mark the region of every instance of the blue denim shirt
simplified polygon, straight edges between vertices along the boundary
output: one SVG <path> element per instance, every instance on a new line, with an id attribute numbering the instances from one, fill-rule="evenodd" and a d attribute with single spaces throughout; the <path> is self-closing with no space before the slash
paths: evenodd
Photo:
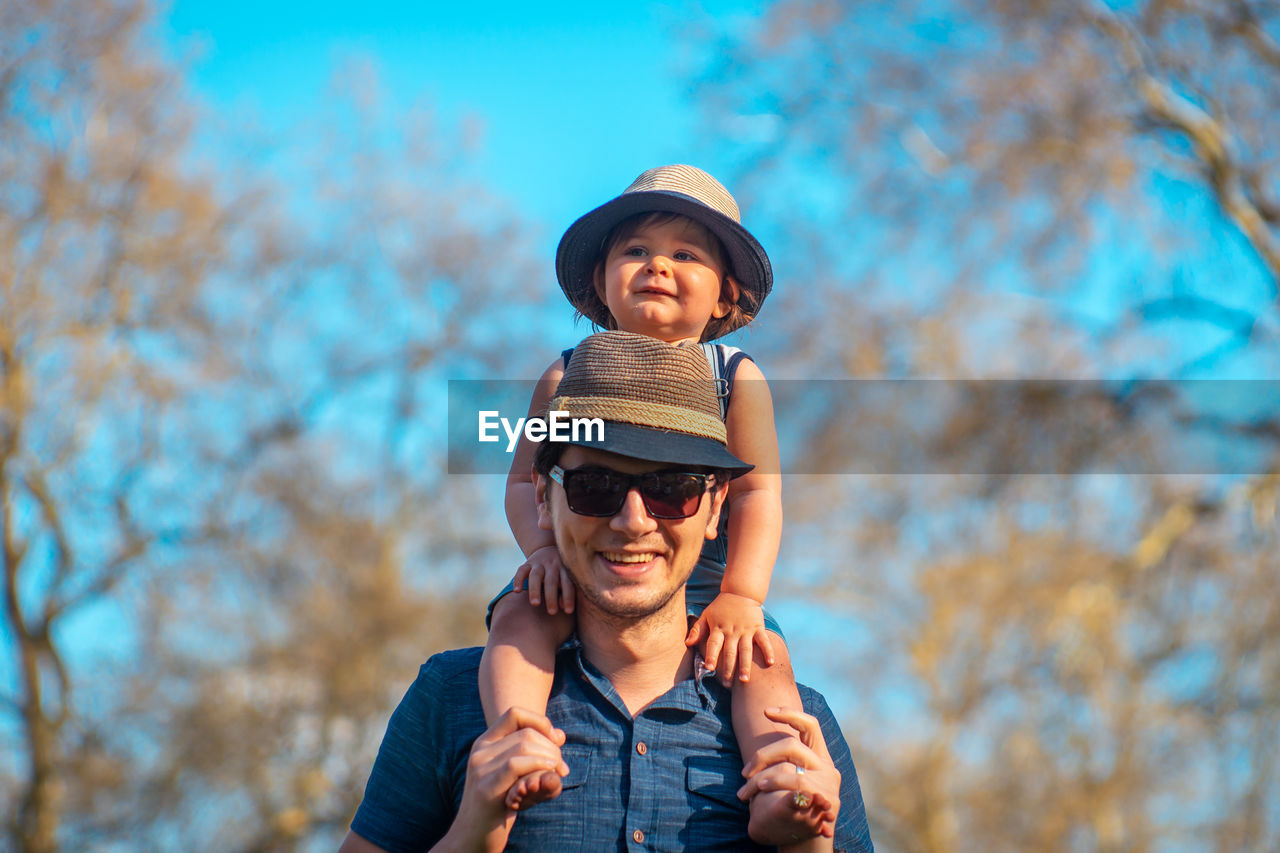
<path id="1" fill-rule="evenodd" d="M 728 691 L 709 675 L 682 681 L 633 718 L 609 681 L 581 656 L 579 647 L 571 643 L 560 651 L 547 715 L 568 737 L 561 754 L 570 768 L 561 796 L 518 814 L 507 850 L 616 851 L 662 850 L 731 851 L 762 850 L 747 838 L 748 806 L 737 799 L 743 764 L 732 729 Z M 486 727 L 476 687 L 480 648 L 449 651 L 430 658 L 392 716 L 352 828 L 357 834 L 392 853 L 427 850 L 447 832 L 461 801 L 470 746 Z M 835 838 L 837 850 L 872 852 L 865 810 L 850 752 L 824 699 L 812 689 L 799 686 L 805 709 L 819 719 L 831 754 L 842 775 L 841 808 Z"/>

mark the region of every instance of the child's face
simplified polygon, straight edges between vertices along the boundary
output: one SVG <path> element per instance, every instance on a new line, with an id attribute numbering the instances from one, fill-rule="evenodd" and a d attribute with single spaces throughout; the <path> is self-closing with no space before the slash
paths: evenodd
<path id="1" fill-rule="evenodd" d="M 732 304 L 724 298 L 724 272 L 712 242 L 715 238 L 689 219 L 678 217 L 662 223 L 640 225 L 629 232 L 611 248 L 596 276 L 596 289 L 620 330 L 642 334 L 672 343 L 687 340 L 698 341 L 711 318 L 726 316 Z"/>

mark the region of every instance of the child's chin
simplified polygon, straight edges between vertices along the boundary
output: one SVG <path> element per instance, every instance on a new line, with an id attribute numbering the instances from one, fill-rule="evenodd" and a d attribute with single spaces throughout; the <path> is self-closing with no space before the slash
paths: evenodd
<path id="1" fill-rule="evenodd" d="M 637 311 L 632 316 L 628 324 L 621 326 L 622 330 L 657 338 L 665 339 L 673 335 L 673 328 L 669 317 L 663 316 L 662 312 L 652 311 Z"/>

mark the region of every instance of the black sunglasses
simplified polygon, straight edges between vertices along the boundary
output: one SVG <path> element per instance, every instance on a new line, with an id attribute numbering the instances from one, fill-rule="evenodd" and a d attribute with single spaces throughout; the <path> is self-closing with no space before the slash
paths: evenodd
<path id="1" fill-rule="evenodd" d="M 638 489 L 645 509 L 654 519 L 684 519 L 696 514 L 709 481 L 714 481 L 714 475 L 679 471 L 663 471 L 629 474 L 606 468 L 588 467 L 567 470 L 557 465 L 550 468 L 549 477 L 563 487 L 569 509 L 579 515 L 598 517 L 614 516 L 622 509 L 627 495 L 632 488 Z"/>

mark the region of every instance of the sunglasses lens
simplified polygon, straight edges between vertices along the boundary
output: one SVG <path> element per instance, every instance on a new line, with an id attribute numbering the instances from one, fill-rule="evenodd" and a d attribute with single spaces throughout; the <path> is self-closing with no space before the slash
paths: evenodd
<path id="1" fill-rule="evenodd" d="M 641 493 L 646 507 L 653 517 L 670 519 L 687 518 L 697 511 L 705 485 L 704 477 L 693 474 L 673 472 L 662 472 L 645 476 L 642 482 Z"/>
<path id="2" fill-rule="evenodd" d="M 602 517 L 615 515 L 622 509 L 627 493 L 633 486 L 638 487 L 647 512 L 655 518 L 668 519 L 680 519 L 692 516 L 698 509 L 707 482 L 704 475 L 676 472 L 657 472 L 633 476 L 605 469 L 575 469 L 563 472 L 563 484 L 567 503 L 571 511 L 581 515 Z"/>
<path id="3" fill-rule="evenodd" d="M 622 507 L 628 485 L 627 480 L 609 471 L 588 469 L 582 470 L 566 471 L 564 484 L 566 500 L 571 511 L 579 514 L 593 516 L 606 516 L 616 514 Z"/>

